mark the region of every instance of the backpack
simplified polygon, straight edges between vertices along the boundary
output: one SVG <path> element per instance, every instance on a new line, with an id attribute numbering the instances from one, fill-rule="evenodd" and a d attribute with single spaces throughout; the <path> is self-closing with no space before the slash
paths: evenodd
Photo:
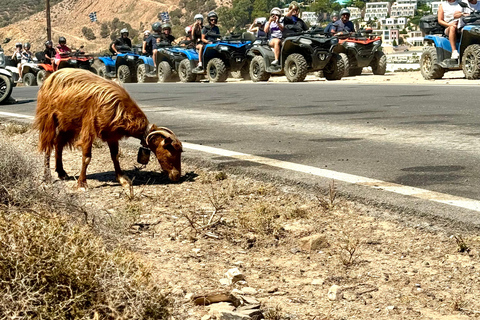
<path id="1" fill-rule="evenodd" d="M 441 26 L 438 22 L 438 18 L 437 15 L 426 15 L 428 16 L 424 16 L 420 19 L 419 26 L 422 32 L 423 32 L 427 35 L 434 34 L 443 34 L 445 27 Z"/>

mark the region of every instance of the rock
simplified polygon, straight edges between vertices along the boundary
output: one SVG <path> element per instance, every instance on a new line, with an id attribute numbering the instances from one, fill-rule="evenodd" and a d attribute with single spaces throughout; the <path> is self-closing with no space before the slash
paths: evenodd
<path id="1" fill-rule="evenodd" d="M 187 299 L 187 301 L 192 299 L 194 295 L 193 293 L 187 293 L 184 298 L 186 301 Z"/>
<path id="2" fill-rule="evenodd" d="M 252 318 L 255 317 L 262 318 L 263 314 L 261 310 L 260 309 L 260 305 L 254 306 L 259 308 L 246 308 L 250 306 L 243 307 L 243 306 L 236 309 L 235 312 L 244 315 L 246 315 Z"/>
<path id="3" fill-rule="evenodd" d="M 210 320 L 211 319 L 211 315 L 207 314 L 208 315 L 204 315 L 201 319 L 202 320 Z"/>
<path id="4" fill-rule="evenodd" d="M 226 278 L 223 278 L 219 280 L 220 284 L 225 285 L 223 286 L 227 286 L 231 284 L 231 280 Z"/>
<path id="5" fill-rule="evenodd" d="M 246 280 L 245 279 L 244 275 L 240 272 L 238 268 L 232 268 L 234 269 L 229 269 L 226 273 L 226 278 L 230 280 L 232 284 L 242 280 Z"/>
<path id="6" fill-rule="evenodd" d="M 250 316 L 239 313 L 232 311 L 221 311 L 219 316 L 218 319 L 221 320 L 251 320 L 252 318 Z"/>
<path id="7" fill-rule="evenodd" d="M 329 247 L 330 246 L 325 236 L 319 235 L 314 235 L 306 237 L 305 237 L 299 240 L 299 244 L 301 249 L 308 252 L 315 251 L 320 249 Z"/>
<path id="8" fill-rule="evenodd" d="M 179 288 L 177 288 L 171 291 L 172 295 L 177 296 L 183 296 L 184 294 L 184 293 L 183 289 Z"/>
<path id="9" fill-rule="evenodd" d="M 222 293 L 211 293 L 206 295 L 196 296 L 192 298 L 194 302 L 195 305 L 209 305 L 214 303 L 223 302 L 229 302 L 233 304 L 235 306 L 239 306 L 240 304 L 240 300 L 234 296 L 230 294 Z"/>
<path id="10" fill-rule="evenodd" d="M 311 283 L 313 285 L 323 285 L 323 281 L 324 283 L 323 279 L 313 279 Z"/>
<path id="11" fill-rule="evenodd" d="M 253 288 L 249 287 L 245 287 L 241 289 L 242 293 L 246 295 L 253 295 L 257 294 L 257 290 Z"/>
<path id="12" fill-rule="evenodd" d="M 357 298 L 357 294 L 355 292 L 349 291 L 347 291 L 343 293 L 343 298 L 349 301 L 355 301 Z"/>
<path id="13" fill-rule="evenodd" d="M 328 299 L 332 301 L 342 299 L 343 296 L 341 291 L 341 287 L 337 285 L 332 285 L 329 290 L 328 293 Z"/>
<path id="14" fill-rule="evenodd" d="M 225 302 L 221 302 L 219 303 L 215 303 L 210 305 L 209 311 L 209 315 L 219 318 L 221 313 L 224 312 L 230 312 L 234 310 L 235 310 L 235 308 L 231 303 Z"/>
<path id="15" fill-rule="evenodd" d="M 267 289 L 267 293 L 273 293 L 278 291 L 278 287 L 274 287 Z"/>
<path id="16" fill-rule="evenodd" d="M 260 305 L 260 302 L 256 299 L 252 297 L 245 296 L 241 296 L 241 298 L 244 302 L 245 304 L 250 305 Z"/>

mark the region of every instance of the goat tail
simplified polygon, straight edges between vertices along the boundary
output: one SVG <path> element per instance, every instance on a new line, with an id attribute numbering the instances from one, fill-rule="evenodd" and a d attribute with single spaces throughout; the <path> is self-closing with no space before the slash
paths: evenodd
<path id="1" fill-rule="evenodd" d="M 34 123 L 34 127 L 39 130 L 39 141 L 38 148 L 40 152 L 44 152 L 49 155 L 53 149 L 56 137 L 56 124 L 55 115 L 52 110 L 50 110 L 51 105 L 48 101 L 48 98 L 44 96 L 42 88 L 39 90 L 37 101 L 37 106 L 35 119 Z"/>

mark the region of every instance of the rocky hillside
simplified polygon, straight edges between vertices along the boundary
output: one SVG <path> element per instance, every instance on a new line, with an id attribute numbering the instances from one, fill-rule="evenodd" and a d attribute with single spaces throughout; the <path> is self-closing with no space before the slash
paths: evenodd
<path id="1" fill-rule="evenodd" d="M 221 2 L 216 3 L 215 0 L 133 0 L 65 0 L 51 6 L 52 34 L 54 42 L 58 41 L 58 36 L 66 36 L 69 47 L 78 48 L 83 44 L 88 52 L 99 52 L 105 50 L 122 27 L 128 27 L 137 43 L 142 31 L 146 29 L 151 29 L 151 24 L 156 21 L 158 13 L 165 11 L 170 12 L 175 25 L 174 30 L 178 34 L 191 20 L 190 16 L 198 12 L 203 13 L 216 8 Z M 43 10 L 7 26 L 0 28 L 0 42 L 4 42 L 9 38 L 9 43 L 2 43 L 3 49 L 8 53 L 13 52 L 15 42 L 31 42 L 33 51 L 43 50 L 43 43 L 47 40 L 45 11 Z M 92 23 L 88 15 L 92 12 L 96 12 L 98 21 Z"/>

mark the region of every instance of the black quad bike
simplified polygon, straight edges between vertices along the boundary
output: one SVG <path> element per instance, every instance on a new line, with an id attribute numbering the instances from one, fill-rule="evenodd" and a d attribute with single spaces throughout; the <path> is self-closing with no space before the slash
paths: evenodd
<path id="1" fill-rule="evenodd" d="M 308 72 L 322 71 L 327 80 L 340 80 L 344 74 L 344 61 L 339 54 L 335 52 L 335 48 L 340 45 L 337 37 L 332 37 L 324 35 L 323 30 L 317 29 L 295 33 L 285 38 L 282 43 L 279 65 L 271 65 L 275 59 L 273 50 L 268 44 L 268 39 L 259 39 L 255 41 L 251 49 L 249 50 L 248 55 L 251 60 L 250 67 L 250 76 L 253 82 L 262 81 L 267 81 L 271 75 L 285 75 L 289 82 L 300 82 L 304 80 Z"/>
<path id="2" fill-rule="evenodd" d="M 382 41 L 380 37 L 376 36 L 371 36 L 372 30 L 369 30 L 360 30 L 354 34 L 337 34 L 337 36 L 341 45 L 336 47 L 335 52 L 341 55 L 345 62 L 345 72 L 344 76 L 356 76 L 361 74 L 364 67 L 370 66 L 374 75 L 383 75 L 386 73 L 387 61 L 385 54 L 381 50 Z"/>
<path id="3" fill-rule="evenodd" d="M 6 69 L 6 58 L 3 51 L 0 50 L 0 104 L 6 102 L 9 100 L 13 89 L 16 85 L 14 81 L 13 74 L 12 72 Z"/>

